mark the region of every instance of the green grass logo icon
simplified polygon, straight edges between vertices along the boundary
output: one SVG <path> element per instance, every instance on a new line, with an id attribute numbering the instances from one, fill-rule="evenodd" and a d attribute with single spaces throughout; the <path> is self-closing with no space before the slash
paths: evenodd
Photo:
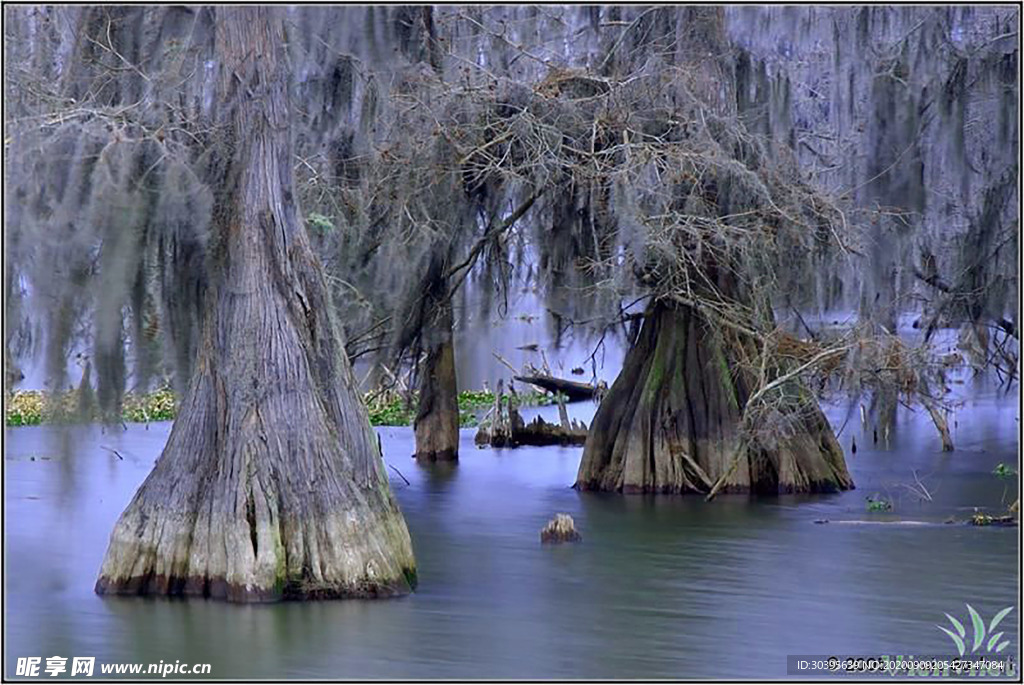
<path id="1" fill-rule="evenodd" d="M 987 653 L 1001 653 L 1009 644 L 1009 640 L 1000 641 L 1004 633 L 1001 631 L 997 633 L 993 632 L 1002 620 L 1014 608 L 1011 606 L 1004 608 L 993 617 L 986 630 L 984 622 L 980 615 L 970 604 L 966 604 L 973 627 L 973 643 L 970 653 L 976 653 L 985 641 L 988 633 L 988 640 L 985 649 Z M 956 644 L 960 657 L 966 653 L 966 630 L 962 622 L 946 612 L 947 617 L 954 628 L 955 632 L 941 625 L 937 627 L 948 635 Z"/>

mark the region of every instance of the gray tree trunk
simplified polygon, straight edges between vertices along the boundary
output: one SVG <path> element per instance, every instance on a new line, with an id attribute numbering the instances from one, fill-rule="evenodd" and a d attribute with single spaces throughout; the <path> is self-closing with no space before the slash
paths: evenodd
<path id="1" fill-rule="evenodd" d="M 737 370 L 738 346 L 745 342 L 712 335 L 712 326 L 692 308 L 654 305 L 648 310 L 637 344 L 627 354 L 622 371 L 599 406 L 586 441 L 576 483 L 578 489 L 638 493 L 709 493 L 722 475 L 727 474 L 720 491 L 765 493 L 830 492 L 854 487 L 846 468 L 843 453 L 828 423 L 812 397 L 793 418 L 788 434 L 779 438 L 774 448 L 743 448 L 739 429 L 743 410 L 752 392 L 750 382 Z M 794 392 L 805 393 L 794 381 Z"/>
<path id="2" fill-rule="evenodd" d="M 754 390 L 738 361 L 756 356 L 753 341 L 740 339 L 725 330 L 715 336 L 715 326 L 691 307 L 655 303 L 649 307 L 636 345 L 627 353 L 622 370 L 602 401 L 589 430 L 575 486 L 583 490 L 673 493 L 754 492 L 762 493 L 830 491 L 853 488 L 840 445 L 814 399 L 797 381 L 787 384 L 786 392 L 801 400 L 800 410 L 787 418 L 786 432 L 772 446 L 747 447 L 741 429 L 744 408 Z M 716 116 L 736 116 L 736 84 L 722 7 L 684 7 L 675 14 L 676 60 L 690 75 L 694 92 Z M 728 270 L 705 264 L 706 274 L 718 274 L 718 291 L 737 300 L 746 300 Z"/>
<path id="3" fill-rule="evenodd" d="M 217 104 L 223 137 L 223 173 L 214 210 L 215 262 L 197 364 L 167 444 L 154 469 L 115 526 L 95 590 L 101 594 L 199 595 L 236 601 L 254 601 L 293 598 L 374 597 L 409 592 L 415 583 L 415 565 L 407 527 L 389 488 L 376 439 L 358 395 L 319 263 L 312 252 L 295 204 L 283 23 L 276 8 L 218 8 L 217 43 L 221 65 Z"/>
<path id="4" fill-rule="evenodd" d="M 455 360 L 452 329 L 453 317 L 451 301 L 438 304 L 438 312 L 435 321 L 426 333 L 427 356 L 421 369 L 418 410 L 414 425 L 417 460 L 425 462 L 457 460 L 459 443 L 459 416 Z"/>

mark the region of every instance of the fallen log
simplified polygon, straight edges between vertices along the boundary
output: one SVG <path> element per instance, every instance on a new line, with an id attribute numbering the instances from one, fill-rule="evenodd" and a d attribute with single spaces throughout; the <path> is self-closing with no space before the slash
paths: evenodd
<path id="1" fill-rule="evenodd" d="M 961 520 L 950 518 L 942 522 L 934 521 L 910 520 L 841 520 L 819 519 L 814 520 L 814 524 L 833 524 L 877 526 L 930 526 L 953 525 L 976 526 L 1016 527 L 1020 524 L 1017 519 L 1011 515 L 993 516 L 982 514 L 976 514 L 969 519 Z"/>
<path id="2" fill-rule="evenodd" d="M 565 395 L 570 403 L 594 398 L 600 387 L 585 383 L 559 378 L 547 375 L 515 375 L 515 380 L 529 384 L 546 391 Z"/>

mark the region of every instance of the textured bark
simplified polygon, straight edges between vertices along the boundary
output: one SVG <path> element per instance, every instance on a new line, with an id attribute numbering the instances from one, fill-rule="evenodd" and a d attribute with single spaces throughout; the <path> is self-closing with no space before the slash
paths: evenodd
<path id="1" fill-rule="evenodd" d="M 775 449 L 746 449 L 742 455 L 739 428 L 743 409 L 752 392 L 751 385 L 732 361 L 742 341 L 720 342 L 711 333 L 709 323 L 691 308 L 657 304 L 649 309 L 637 344 L 628 352 L 622 371 L 599 407 L 587 438 L 576 484 L 578 489 L 627 492 L 709 493 L 719 478 L 728 472 L 720 492 L 825 492 L 853 488 L 841 450 L 828 423 L 812 398 L 797 420 L 797 429 L 788 437 L 780 437 Z M 793 391 L 806 392 L 795 382 Z"/>
<path id="2" fill-rule="evenodd" d="M 936 428 L 940 435 L 942 443 L 942 451 L 947 452 L 954 451 L 954 444 L 952 440 L 946 418 L 942 410 L 933 403 L 926 400 L 923 404 L 930 415 Z"/>
<path id="3" fill-rule="evenodd" d="M 5 396 L 9 396 L 13 391 L 15 384 L 24 378 L 23 374 L 17 366 L 12 355 L 10 354 L 9 343 L 5 345 L 4 356 L 4 388 Z"/>
<path id="4" fill-rule="evenodd" d="M 647 311 L 637 344 L 627 354 L 622 371 L 598 408 L 585 444 L 575 487 L 586 490 L 680 493 L 745 492 L 769 493 L 830 491 L 854 487 L 832 429 L 808 392 L 796 381 L 784 384 L 783 391 L 803 405 L 789 417 L 787 432 L 772 445 L 747 446 L 740 429 L 744 409 L 754 389 L 737 361 L 757 355 L 754 343 L 726 329 L 714 336 L 710 323 L 689 307 L 654 303 Z M 721 7 L 686 7 L 678 23 L 677 62 L 688 73 L 688 86 L 713 114 L 728 118 L 736 115 L 736 83 Z M 741 293 L 732 268 L 717 268 L 712 255 L 705 253 L 704 275 L 715 284 L 716 295 L 737 301 L 752 301 L 757 293 Z M 659 277 L 656 271 L 641 276 L 657 287 Z M 729 213 L 719 202 L 708 205 Z"/>
<path id="5" fill-rule="evenodd" d="M 574 521 L 570 515 L 563 513 L 559 513 L 551 520 L 546 525 L 541 532 L 541 542 L 545 544 L 558 544 L 568 542 L 578 542 L 582 541 L 582 537 L 575 528 Z"/>
<path id="6" fill-rule="evenodd" d="M 456 372 L 452 329 L 453 319 L 451 303 L 447 302 L 438 306 L 438 314 L 427 341 L 427 357 L 421 370 L 418 411 L 414 424 L 417 460 L 426 462 L 441 461 L 454 461 L 458 459 L 459 432 L 459 416 Z"/>
<path id="7" fill-rule="evenodd" d="M 101 594 L 199 595 L 236 601 L 390 595 L 408 592 L 415 585 L 415 567 L 408 530 L 390 491 L 376 439 L 357 394 L 320 266 L 314 257 L 295 205 L 283 25 L 275 8 L 218 8 L 217 45 L 222 62 L 218 98 L 224 143 L 224 173 L 215 207 L 216 266 L 208 295 L 203 335 L 193 376 L 167 443 L 153 470 L 115 526 L 95 590 Z"/>
<path id="8" fill-rule="evenodd" d="M 524 423 L 518 412 L 514 386 L 510 383 L 510 393 L 506 406 L 504 399 L 503 380 L 499 379 L 494 394 L 495 400 L 489 415 L 481 424 L 475 437 L 475 442 L 478 446 L 487 445 L 494 447 L 516 447 L 513 437 L 514 432 L 521 429 Z"/>

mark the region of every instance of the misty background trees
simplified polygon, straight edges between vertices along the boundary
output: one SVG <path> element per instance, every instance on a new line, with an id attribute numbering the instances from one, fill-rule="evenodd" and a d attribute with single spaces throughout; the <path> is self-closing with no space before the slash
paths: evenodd
<path id="1" fill-rule="evenodd" d="M 452 404 L 461 348 L 451 342 L 483 316 L 506 318 L 512 289 L 535 288 L 551 337 L 576 328 L 616 337 L 628 348 L 640 339 L 640 314 L 667 306 L 696 308 L 714 331 L 732 330 L 757 342 L 727 365 L 750 376 L 745 393 L 768 442 L 793 427 L 772 380 L 787 374 L 817 395 L 864 399 L 885 434 L 901 398 L 944 417 L 942 350 L 932 343 L 936 328 L 959 327 L 964 361 L 1014 383 L 1018 351 L 1018 13 L 1011 7 L 726 8 L 430 6 L 426 7 L 288 8 L 283 20 L 291 88 L 296 201 L 329 286 L 348 351 L 367 387 L 409 374 L 423 436 L 417 453 L 454 456 Z M 52 388 L 81 383 L 68 375 L 69 358 L 82 351 L 103 412 L 114 412 L 126 388 L 145 388 L 167 377 L 183 394 L 200 346 L 212 254 L 221 104 L 215 95 L 217 11 L 200 7 L 19 7 L 6 9 L 7 186 L 5 344 L 12 361 L 43 360 Z"/>

